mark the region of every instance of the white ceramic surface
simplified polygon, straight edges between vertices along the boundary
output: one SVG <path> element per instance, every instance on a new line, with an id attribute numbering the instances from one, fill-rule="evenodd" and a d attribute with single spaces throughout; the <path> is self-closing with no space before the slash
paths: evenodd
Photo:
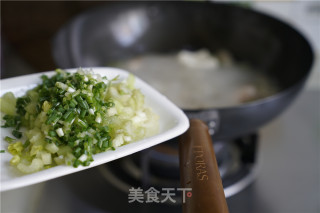
<path id="1" fill-rule="evenodd" d="M 10 129 L 5 128 L 1 128 L 1 138 L 0 136 L 1 149 L 7 150 L 5 153 L 0 153 L 0 164 L 1 182 L 0 187 L 1 191 L 4 191 L 21 187 L 41 182 L 69 174 L 93 167 L 134 153 L 150 147 L 173 138 L 185 132 L 189 126 L 189 121 L 185 114 L 175 105 L 164 96 L 136 76 L 136 81 L 135 86 L 140 89 L 145 96 L 145 102 L 150 107 L 159 115 L 160 129 L 159 133 L 157 135 L 119 147 L 114 151 L 108 151 L 94 155 L 94 161 L 87 167 L 80 166 L 76 168 L 64 165 L 58 166 L 31 174 L 23 175 L 16 171 L 9 163 L 11 156 L 7 151 L 8 143 L 3 140 L 5 136 L 10 135 Z M 1 97 L 5 93 L 9 91 L 13 92 L 16 96 L 20 96 L 24 95 L 26 91 L 34 87 L 41 82 L 40 76 L 44 74 L 50 76 L 54 74 L 52 70 L 51 72 L 40 73 L 1 80 L 1 89 L 0 93 Z M 90 68 L 95 73 L 112 78 L 118 75 L 125 78 L 128 74 L 128 72 L 119 69 L 111 68 Z M 77 69 L 69 69 L 68 72 L 73 72 Z"/>

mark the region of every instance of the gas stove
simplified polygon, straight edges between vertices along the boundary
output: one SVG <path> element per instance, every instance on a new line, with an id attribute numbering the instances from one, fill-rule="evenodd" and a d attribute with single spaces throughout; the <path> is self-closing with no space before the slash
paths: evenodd
<path id="1" fill-rule="evenodd" d="M 278 118 L 259 130 L 259 134 L 253 134 L 246 137 L 229 142 L 215 142 L 215 148 L 230 212 L 242 213 L 259 212 L 263 213 L 278 212 L 284 213 L 291 212 L 319 212 L 320 208 L 319 203 L 320 198 L 319 189 L 319 133 L 316 129 L 320 119 L 320 92 L 315 90 L 308 90 L 303 92 L 290 108 Z M 178 167 L 174 142 L 166 142 L 163 147 L 159 146 L 113 162 L 77 173 L 35 185 L 2 193 L 1 198 L 2 204 L 1 208 L 2 212 L 114 212 L 173 212 L 181 212 L 181 206 L 180 202 L 172 203 L 128 203 L 129 187 L 140 187 L 145 190 L 151 186 L 155 188 L 168 187 L 179 187 L 179 179 L 175 167 Z M 245 154 L 238 150 L 248 150 Z M 225 166 L 229 164 L 234 167 Z M 175 199 L 180 200 L 177 195 Z"/>
<path id="2" fill-rule="evenodd" d="M 180 187 L 178 148 L 178 143 L 177 138 L 167 142 L 140 152 L 99 167 L 98 170 L 104 178 L 106 182 L 110 183 L 120 190 L 127 194 L 130 187 L 141 187 L 145 189 L 152 187 L 160 189 L 165 187 L 176 188 Z M 226 197 L 229 197 L 241 191 L 254 180 L 255 172 L 255 165 L 256 145 L 258 141 L 258 134 L 252 134 L 229 141 L 218 141 L 214 142 L 214 147 L 221 177 L 223 182 Z M 181 201 L 181 197 L 177 200 Z"/>

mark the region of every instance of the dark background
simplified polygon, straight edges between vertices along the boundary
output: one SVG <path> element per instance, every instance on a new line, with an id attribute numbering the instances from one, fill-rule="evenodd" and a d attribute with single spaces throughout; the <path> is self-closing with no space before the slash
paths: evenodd
<path id="1" fill-rule="evenodd" d="M 43 2 L 37 1 L 1 1 L 1 78 L 10 77 L 23 74 L 27 74 L 31 71 L 21 70 L 21 66 L 8 66 L 12 63 L 15 64 L 13 57 L 18 58 L 23 63 L 28 66 L 36 72 L 52 70 L 56 68 L 51 52 L 51 45 L 52 39 L 57 31 L 66 23 L 78 14 L 86 10 L 99 5 L 109 3 L 102 1 L 47 1 Z"/>

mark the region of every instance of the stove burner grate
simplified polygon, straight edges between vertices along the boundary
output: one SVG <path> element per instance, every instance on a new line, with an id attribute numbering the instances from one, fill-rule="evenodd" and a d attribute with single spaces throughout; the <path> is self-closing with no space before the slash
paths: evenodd
<path id="1" fill-rule="evenodd" d="M 140 187 L 146 190 L 151 186 L 157 189 L 166 188 L 180 188 L 179 169 L 178 146 L 177 139 L 175 139 L 140 152 L 98 167 L 99 171 L 106 181 L 110 182 L 120 190 L 127 193 L 129 188 L 133 187 L 135 188 Z M 248 186 L 255 178 L 256 173 L 255 162 L 256 148 L 258 139 L 258 135 L 255 133 L 243 137 L 228 141 L 219 141 L 213 142 L 219 169 L 225 192 L 226 198 L 236 194 Z M 180 204 L 178 202 L 174 204 Z"/>

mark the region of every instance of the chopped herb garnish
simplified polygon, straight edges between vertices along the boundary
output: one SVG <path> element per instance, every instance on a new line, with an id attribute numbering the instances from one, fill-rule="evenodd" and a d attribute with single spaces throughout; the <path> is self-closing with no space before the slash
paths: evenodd
<path id="1" fill-rule="evenodd" d="M 1 127 L 7 128 L 5 127 L 15 127 L 15 128 L 19 127 L 20 121 L 21 123 L 20 118 L 20 116 L 6 115 L 2 118 L 5 120 L 5 124 Z"/>
<path id="2" fill-rule="evenodd" d="M 12 133 L 12 135 L 19 139 L 22 137 L 22 133 L 16 130 L 13 130 Z"/>
<path id="3" fill-rule="evenodd" d="M 111 79 L 80 69 L 74 75 L 59 69 L 51 78 L 45 75 L 41 76 L 42 84 L 27 92 L 25 96 L 15 99 L 13 94 L 7 95 L 15 105 L 16 111 L 12 110 L 3 117 L 5 123 L 2 127 L 13 128 L 12 134 L 16 139 L 6 136 L 4 140 L 9 143 L 8 151 L 14 156 L 10 162 L 25 174 L 61 164 L 71 165 L 75 167 L 81 166 L 88 166 L 93 160 L 93 155 L 108 150 L 113 150 L 126 143 L 140 139 L 157 131 L 157 118 L 152 111 L 144 106 L 144 99 L 142 93 L 133 86 L 134 81 L 132 76 L 128 77 L 127 81 L 115 82 L 118 78 Z M 23 136 L 27 137 L 25 142 L 18 141 Z M 25 127 L 23 132 L 19 127 Z"/>
<path id="4" fill-rule="evenodd" d="M 7 142 L 10 143 L 17 141 L 16 140 L 7 136 L 3 139 Z"/>
<path id="5" fill-rule="evenodd" d="M 23 145 L 24 148 L 27 148 L 30 144 L 30 140 L 27 140 Z"/>

